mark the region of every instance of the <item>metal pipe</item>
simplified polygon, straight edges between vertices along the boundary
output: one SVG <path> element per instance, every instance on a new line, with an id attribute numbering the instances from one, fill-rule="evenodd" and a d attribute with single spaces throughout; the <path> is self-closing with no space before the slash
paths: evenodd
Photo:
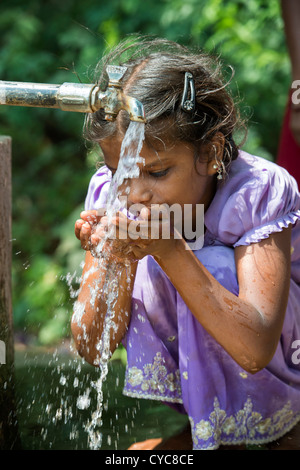
<path id="1" fill-rule="evenodd" d="M 136 99 L 124 94 L 121 85 L 121 80 L 127 70 L 126 67 L 112 66 L 108 66 L 107 71 L 109 79 L 108 85 L 106 91 L 101 91 L 99 85 L 95 84 L 69 83 L 64 83 L 60 85 L 20 82 L 0 81 L 0 105 L 20 106 L 50 108 L 56 108 L 66 111 L 88 113 L 93 113 L 100 109 L 104 110 L 106 120 L 113 121 L 121 109 L 128 111 L 131 121 L 146 122 L 143 104 Z"/>

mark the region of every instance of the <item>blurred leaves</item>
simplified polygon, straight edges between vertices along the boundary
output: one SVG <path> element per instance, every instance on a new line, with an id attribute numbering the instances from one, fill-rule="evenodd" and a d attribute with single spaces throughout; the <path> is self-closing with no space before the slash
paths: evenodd
<path id="1" fill-rule="evenodd" d="M 2 0 L 0 6 L 0 80 L 57 83 L 76 81 L 89 82 L 95 65 L 107 47 L 111 47 L 128 34 L 137 33 L 164 37 L 211 52 L 222 57 L 224 64 L 230 64 L 235 70 L 235 76 L 230 85 L 240 104 L 242 113 L 249 118 L 249 134 L 245 149 L 270 159 L 275 158 L 290 76 L 290 70 L 278 0 L 144 0 L 113 0 L 109 2 L 89 0 L 83 2 L 50 0 Z M 73 233 L 74 223 L 83 206 L 89 180 L 95 169 L 95 153 L 90 152 L 82 138 L 83 115 L 55 110 L 6 107 L 0 108 L 0 131 L 2 135 L 11 135 L 13 140 L 13 257 L 14 315 L 16 328 L 24 328 L 39 335 L 40 341 L 48 342 L 67 334 L 72 307 L 68 283 L 63 280 L 68 273 L 78 271 L 82 253 Z"/>

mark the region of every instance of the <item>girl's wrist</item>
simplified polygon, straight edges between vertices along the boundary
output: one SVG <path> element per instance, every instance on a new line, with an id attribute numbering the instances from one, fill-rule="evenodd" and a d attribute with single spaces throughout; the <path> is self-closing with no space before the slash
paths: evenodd
<path id="1" fill-rule="evenodd" d="M 109 244 L 105 244 L 102 248 L 101 251 L 96 249 L 92 250 L 91 251 L 92 256 L 95 258 L 104 260 L 109 264 L 113 263 L 122 267 L 128 267 L 129 265 L 133 265 L 137 264 L 138 260 L 134 257 L 133 253 L 130 252 L 126 254 L 122 253 L 122 255 L 121 256 L 115 252 L 114 251 L 112 246 L 109 246 Z"/>
<path id="2" fill-rule="evenodd" d="M 125 267 L 137 264 L 138 260 L 134 258 L 129 256 L 127 257 L 121 257 L 115 254 L 110 252 L 111 253 L 105 252 L 107 253 L 103 256 L 108 262 L 109 263 L 114 263 L 120 266 Z"/>
<path id="3" fill-rule="evenodd" d="M 162 265 L 166 266 L 168 264 L 173 262 L 173 261 L 177 256 L 178 255 L 183 252 L 187 249 L 189 249 L 184 239 L 183 238 L 179 238 L 177 239 L 173 239 L 173 243 L 171 248 L 169 250 L 165 250 L 163 254 L 164 255 L 158 256 L 160 255 L 154 255 L 154 259 L 162 266 Z"/>

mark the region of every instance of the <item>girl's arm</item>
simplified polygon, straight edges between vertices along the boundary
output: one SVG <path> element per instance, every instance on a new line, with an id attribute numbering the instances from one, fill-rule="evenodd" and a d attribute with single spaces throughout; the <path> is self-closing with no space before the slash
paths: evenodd
<path id="1" fill-rule="evenodd" d="M 102 289 L 104 285 L 108 269 L 111 262 L 108 257 L 106 262 L 99 263 L 98 258 L 93 256 L 89 249 L 91 248 L 89 240 L 91 240 L 93 221 L 89 229 L 89 224 L 81 220 L 76 223 L 80 228 L 75 230 L 76 235 L 81 241 L 82 247 L 87 250 L 80 289 L 71 323 L 71 329 L 75 344 L 80 355 L 84 357 L 86 361 L 93 365 L 99 364 L 99 350 L 97 348 L 102 335 L 104 322 L 107 311 L 107 295 Z M 128 258 L 126 265 L 120 257 L 117 266 L 117 284 L 118 290 L 116 303 L 113 308 L 114 314 L 113 321 L 118 329 L 111 329 L 111 338 L 110 349 L 111 353 L 117 348 L 125 334 L 130 320 L 132 291 L 134 283 L 137 265 L 136 261 L 128 265 Z M 116 258 L 112 256 L 113 262 Z"/>
<path id="2" fill-rule="evenodd" d="M 156 256 L 156 259 L 171 281 L 195 317 L 201 324 L 241 367 L 250 373 L 254 373 L 265 367 L 273 357 L 280 337 L 288 298 L 290 278 L 290 229 L 285 229 L 281 232 L 272 234 L 268 239 L 251 245 L 236 247 L 235 253 L 240 296 L 236 296 L 220 285 L 190 250 L 185 250 L 185 241 L 175 239 L 176 249 L 166 251 L 163 257 Z"/>

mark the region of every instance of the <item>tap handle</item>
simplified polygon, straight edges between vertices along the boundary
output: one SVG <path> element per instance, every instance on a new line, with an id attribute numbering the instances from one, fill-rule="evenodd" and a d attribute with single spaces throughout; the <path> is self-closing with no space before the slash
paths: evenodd
<path id="1" fill-rule="evenodd" d="M 105 92 L 98 92 L 98 101 L 94 99 L 95 105 L 95 109 L 100 107 L 104 109 L 105 113 L 105 119 L 109 121 L 114 121 L 121 108 L 127 111 L 131 120 L 141 122 L 146 122 L 143 105 L 136 99 L 125 94 L 122 89 L 121 81 L 127 71 L 127 67 L 123 66 L 108 65 L 106 69 L 109 80 L 108 86 Z"/>
<path id="2" fill-rule="evenodd" d="M 127 67 L 121 66 L 108 65 L 106 69 L 107 75 L 108 73 L 109 81 L 108 86 L 120 87 L 121 85 L 121 81 L 123 77 L 127 70 Z"/>

